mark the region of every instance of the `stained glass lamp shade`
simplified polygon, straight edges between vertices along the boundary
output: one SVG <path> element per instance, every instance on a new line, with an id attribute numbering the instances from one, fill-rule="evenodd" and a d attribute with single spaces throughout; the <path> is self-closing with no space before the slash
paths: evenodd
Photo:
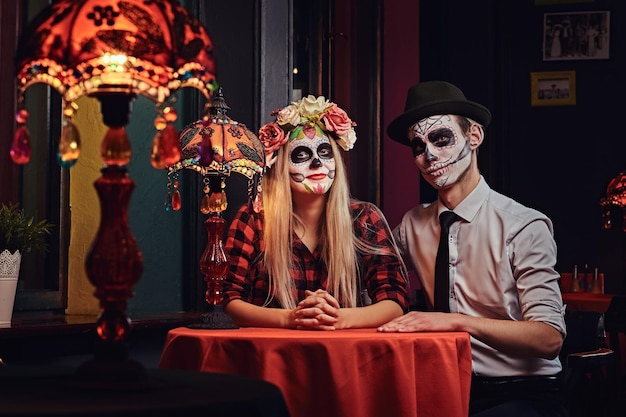
<path id="1" fill-rule="evenodd" d="M 200 268 L 207 286 L 205 297 L 208 307 L 208 312 L 203 314 L 199 323 L 189 326 L 195 328 L 227 329 L 236 327 L 222 311 L 222 285 L 229 266 L 229 260 L 222 247 L 225 221 L 221 213 L 227 209 L 226 178 L 232 173 L 239 173 L 248 179 L 248 203 L 258 212 L 261 206 L 261 181 L 265 166 L 265 155 L 263 145 L 256 135 L 243 124 L 233 120 L 226 114 L 229 109 L 220 88 L 213 96 L 208 106 L 206 115 L 201 119 L 186 126 L 180 133 L 181 160 L 174 164 L 168 166 L 168 195 L 166 205 L 167 210 L 179 210 L 182 204 L 178 188 L 178 175 L 181 170 L 190 169 L 202 176 L 204 196 L 200 204 L 200 211 L 209 217 L 204 221 L 208 236 L 208 242 L 200 261 Z"/>
<path id="2" fill-rule="evenodd" d="M 63 167 L 73 167 L 80 154 L 81 136 L 71 118 L 77 110 L 76 100 L 83 95 L 95 97 L 100 101 L 103 121 L 109 128 L 100 146 L 100 154 L 103 161 L 102 175 L 95 183 L 101 206 L 101 223 L 87 258 L 86 268 L 89 279 L 96 288 L 94 294 L 100 301 L 101 310 L 95 326 L 103 346 L 103 359 L 125 359 L 121 344 L 129 334 L 131 323 L 125 312 L 128 300 L 143 271 L 142 255 L 129 227 L 127 214 L 130 197 L 135 185 L 128 175 L 126 165 L 130 160 L 132 152 L 125 128 L 129 120 L 132 100 L 142 94 L 156 103 L 155 127 L 159 130 L 153 142 L 151 160 L 154 167 L 161 168 L 180 159 L 178 136 L 173 124 L 177 117 L 169 101 L 176 91 L 184 87 L 195 87 L 209 100 L 216 87 L 213 45 L 203 25 L 175 0 L 61 0 L 52 2 L 22 33 L 16 54 L 18 97 L 17 127 L 11 151 L 12 160 L 18 164 L 28 163 L 30 156 L 30 135 L 26 127 L 28 112 L 22 107 L 25 89 L 35 83 L 44 83 L 54 88 L 63 98 L 63 128 L 59 143 L 58 162 Z"/>
<path id="3" fill-rule="evenodd" d="M 624 219 L 626 219 L 626 172 L 621 172 L 609 182 L 606 192 L 606 196 L 599 201 L 603 210 L 602 215 L 604 229 L 612 229 L 612 211 L 615 210 L 621 212 Z M 622 221 L 622 229 L 626 232 L 626 220 Z"/>

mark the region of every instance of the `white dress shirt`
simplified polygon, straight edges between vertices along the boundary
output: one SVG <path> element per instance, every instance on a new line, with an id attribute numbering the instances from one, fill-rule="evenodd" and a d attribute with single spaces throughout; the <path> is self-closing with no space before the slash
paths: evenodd
<path id="1" fill-rule="evenodd" d="M 461 219 L 451 226 L 449 234 L 450 262 L 450 311 L 476 317 L 520 321 L 539 321 L 549 324 L 565 336 L 564 308 L 558 283 L 560 276 L 555 269 L 557 251 L 550 219 L 541 213 L 492 190 L 481 175 L 480 184 L 453 210 Z M 416 272 L 432 306 L 434 291 L 434 269 L 440 231 L 438 215 L 448 209 L 439 201 L 435 203 L 419 205 L 406 213 L 394 233 L 408 268 Z M 558 358 L 550 360 L 540 358 L 522 357 L 503 353 L 472 337 L 473 371 L 478 376 L 553 375 L 561 371 L 561 364 Z"/>

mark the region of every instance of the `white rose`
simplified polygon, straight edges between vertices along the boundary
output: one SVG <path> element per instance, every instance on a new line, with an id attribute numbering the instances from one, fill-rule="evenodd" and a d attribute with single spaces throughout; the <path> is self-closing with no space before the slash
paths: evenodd
<path id="1" fill-rule="evenodd" d="M 298 104 L 298 108 L 302 117 L 305 118 L 311 118 L 313 115 L 313 119 L 317 120 L 324 111 L 331 106 L 330 102 L 322 96 L 317 97 L 310 95 L 307 97 L 302 99 Z"/>
<path id="2" fill-rule="evenodd" d="M 357 137 L 354 128 L 350 128 L 347 134 L 340 136 L 339 137 L 336 141 L 338 145 L 342 147 L 345 151 L 351 150 L 353 147 L 356 141 Z"/>

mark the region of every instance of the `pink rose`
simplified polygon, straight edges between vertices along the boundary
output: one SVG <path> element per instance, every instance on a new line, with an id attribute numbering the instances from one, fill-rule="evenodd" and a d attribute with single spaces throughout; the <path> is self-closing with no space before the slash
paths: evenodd
<path id="1" fill-rule="evenodd" d="M 347 134 L 353 125 L 352 121 L 348 116 L 346 112 L 340 108 L 334 103 L 321 117 L 321 119 L 324 123 L 327 130 L 334 132 L 339 136 L 343 136 Z"/>
<path id="2" fill-rule="evenodd" d="M 276 115 L 276 120 L 278 124 L 283 125 L 288 124 L 292 126 L 296 126 L 301 123 L 300 112 L 299 114 L 298 109 L 295 105 L 291 104 L 291 105 L 285 107 L 279 111 Z"/>
<path id="3" fill-rule="evenodd" d="M 264 146 L 266 155 L 270 155 L 279 148 L 286 143 L 288 138 L 282 128 L 275 122 L 270 122 L 261 127 L 258 136 Z"/>

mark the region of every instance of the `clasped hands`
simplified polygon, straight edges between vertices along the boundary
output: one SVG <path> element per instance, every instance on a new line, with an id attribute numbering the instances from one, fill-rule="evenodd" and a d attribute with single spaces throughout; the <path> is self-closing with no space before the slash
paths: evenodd
<path id="1" fill-rule="evenodd" d="M 325 290 L 319 289 L 314 292 L 306 289 L 306 298 L 300 302 L 294 310 L 295 324 L 296 329 L 307 330 L 335 330 L 335 325 L 338 321 L 340 305 L 336 299 Z"/>

